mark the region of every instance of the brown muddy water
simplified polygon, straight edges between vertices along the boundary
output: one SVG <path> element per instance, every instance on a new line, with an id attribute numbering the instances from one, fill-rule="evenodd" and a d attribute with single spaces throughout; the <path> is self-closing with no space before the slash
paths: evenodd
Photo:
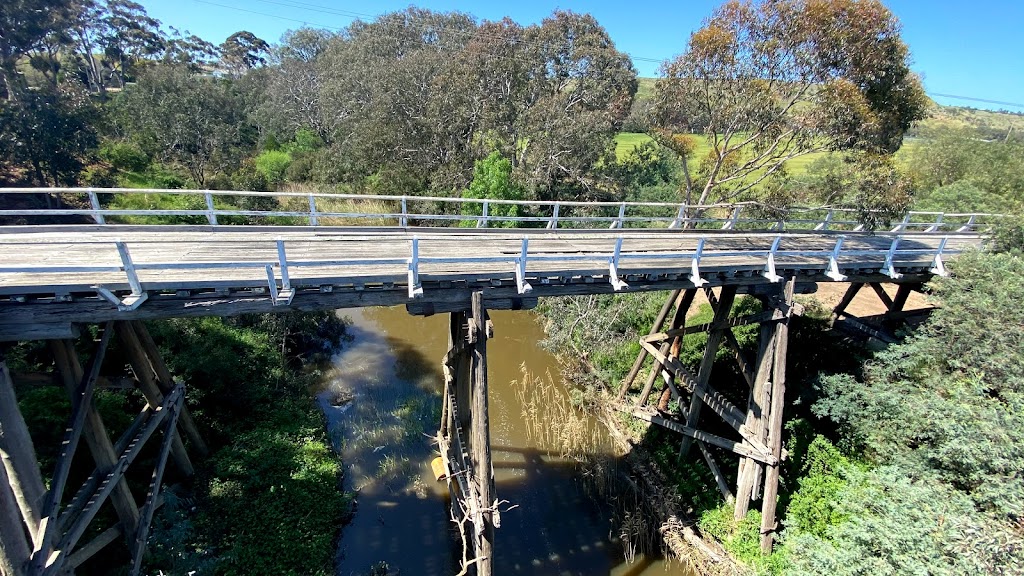
<path id="1" fill-rule="evenodd" d="M 433 479 L 429 463 L 437 454 L 432 440 L 440 419 L 441 361 L 447 349 L 448 316 L 413 317 L 400 307 L 338 311 L 351 319 L 351 339 L 336 356 L 319 397 L 334 442 L 346 467 L 345 488 L 357 492 L 355 516 L 342 530 L 337 561 L 339 576 L 365 575 L 382 561 L 402 576 L 445 576 L 458 573 L 458 536 L 450 519 L 447 486 Z M 640 554 L 631 526 L 633 506 L 602 481 L 618 458 L 601 426 L 568 406 L 556 359 L 538 345 L 544 336 L 540 320 L 530 312 L 491 312 L 496 337 L 488 342 L 489 399 L 493 462 L 498 497 L 507 501 L 495 539 L 494 574 L 618 576 L 687 575 L 680 563 Z M 524 380 L 524 369 L 535 377 Z M 603 462 L 599 467 L 579 462 Z"/>

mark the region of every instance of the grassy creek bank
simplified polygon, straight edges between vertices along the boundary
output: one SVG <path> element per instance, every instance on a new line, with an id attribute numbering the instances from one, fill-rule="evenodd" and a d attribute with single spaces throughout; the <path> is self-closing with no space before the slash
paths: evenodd
<path id="1" fill-rule="evenodd" d="M 648 331 L 665 298 L 662 293 L 543 300 L 539 310 L 546 319 L 547 345 L 566 361 L 574 402 L 600 413 L 630 447 L 628 459 L 646 500 L 664 504 L 654 517 L 659 523 L 672 514 L 690 524 L 706 542 L 683 551 L 699 572 L 773 574 L 1024 574 L 1024 506 L 1021 502 L 1024 461 L 1024 379 L 1020 352 L 1024 347 L 1024 313 L 1019 306 L 1022 234 L 1019 225 L 1012 234 L 1000 233 L 995 244 L 1003 253 L 962 254 L 950 267 L 954 275 L 930 282 L 928 300 L 939 305 L 928 321 L 890 346 L 871 350 L 831 329 L 829 309 L 818 302 L 831 302 L 834 290 L 825 285 L 819 294 L 800 297 L 806 313 L 790 322 L 784 445 L 790 457 L 783 462 L 779 496 L 780 540 L 770 556 L 759 551 L 760 515 L 756 508 L 735 522 L 731 504 L 725 503 L 700 455 L 694 450 L 683 462 L 677 459 L 678 436 L 619 413 L 614 408 L 616 390 L 637 356 L 639 337 Z M 747 389 L 733 359 L 720 350 L 713 372 L 715 387 L 735 403 L 746 402 Z M 684 340 L 679 360 L 693 368 L 698 363 L 707 336 L 693 333 Z M 735 484 L 737 458 L 715 453 L 727 483 Z M 750 297 L 734 304 L 733 316 L 756 313 L 761 305 Z M 735 329 L 740 346 L 749 352 L 756 334 L 750 326 Z M 874 306 L 872 293 L 858 295 L 857 308 L 867 314 Z M 687 324 L 710 321 L 711 310 L 705 303 Z M 722 549 L 732 561 L 718 562 Z M 709 417 L 700 427 L 715 425 Z"/>
<path id="2" fill-rule="evenodd" d="M 196 470 L 194 478 L 182 478 L 170 465 L 165 476 L 164 502 L 154 519 L 143 573 L 173 575 L 234 575 L 279 574 L 328 576 L 334 573 L 334 551 L 339 529 L 349 514 L 350 496 L 341 490 L 341 465 L 327 438 L 323 417 L 309 390 L 321 377 L 313 367 L 333 351 L 345 334 L 345 324 L 331 313 L 290 313 L 219 318 L 177 319 L 146 324 L 171 372 L 187 384 L 187 403 L 211 452 L 205 458 L 191 451 Z M 44 474 L 52 469 L 71 408 L 67 395 L 57 387 L 27 387 L 17 390 L 19 405 L 29 426 Z M 116 438 L 127 428 L 143 402 L 138 392 L 96 390 L 96 405 L 111 435 Z M 52 361 L 45 345 L 30 341 L 4 351 L 8 362 L 15 371 L 49 370 Z M 130 558 L 125 547 L 113 545 L 76 570 L 79 575 L 121 575 Z M 146 449 L 126 476 L 133 495 L 146 495 L 155 450 Z M 115 375 L 124 371 L 125 359 L 115 338 L 105 360 L 103 374 Z M 76 455 L 71 483 L 81 482 L 93 467 L 86 450 Z M 85 363 L 93 343 L 89 338 L 79 338 L 78 349 Z M 100 511 L 112 523 L 117 521 L 109 507 Z"/>
<path id="3" fill-rule="evenodd" d="M 646 576 L 692 576 L 679 562 L 667 561 L 636 510 L 643 503 L 619 480 L 623 453 L 598 421 L 573 403 L 559 376 L 559 362 L 538 344 L 545 337 L 538 317 L 532 313 L 492 311 L 496 337 L 488 341 L 489 405 L 493 462 L 498 497 L 509 502 L 497 533 L 494 563 L 496 574 Z M 440 419 L 441 360 L 447 349 L 448 316 L 413 317 L 400 307 L 339 311 L 352 319 L 348 330 L 352 338 L 333 360 L 334 369 L 326 374 L 320 399 L 330 423 L 331 435 L 346 465 L 346 489 L 357 493 L 355 514 L 342 531 L 338 564 L 338 576 L 373 574 L 443 576 L 458 573 L 460 550 L 457 533 L 448 515 L 450 506 L 445 485 L 434 481 L 428 463 L 437 454 L 432 438 Z"/>

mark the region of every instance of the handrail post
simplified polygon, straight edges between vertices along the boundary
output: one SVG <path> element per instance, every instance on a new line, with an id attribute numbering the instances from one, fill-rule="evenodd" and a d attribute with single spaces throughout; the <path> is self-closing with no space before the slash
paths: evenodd
<path id="1" fill-rule="evenodd" d="M 699 265 L 704 247 L 705 243 L 705 237 L 698 238 L 698 243 L 694 255 L 691 260 L 691 272 L 688 278 L 695 288 L 699 288 L 709 282 L 700 277 Z"/>
<path id="2" fill-rule="evenodd" d="M 284 240 L 278 239 L 276 242 L 278 254 L 278 262 L 282 277 L 282 289 L 287 290 L 291 288 L 286 255 Z"/>
<path id="3" fill-rule="evenodd" d="M 623 226 L 623 221 L 625 214 L 625 210 L 626 206 L 625 202 L 620 204 L 618 216 L 616 220 L 612 223 L 609 229 L 621 229 Z"/>
<path id="4" fill-rule="evenodd" d="M 411 256 L 409 260 L 408 277 L 408 294 L 410 299 L 418 298 L 423 296 L 423 289 L 420 283 L 418 267 L 419 260 L 418 247 L 418 237 L 413 237 L 411 244 Z"/>
<path id="5" fill-rule="evenodd" d="M 911 215 L 909 211 L 905 216 L 901 223 L 891 230 L 889 232 L 903 232 L 910 221 Z"/>
<path id="6" fill-rule="evenodd" d="M 476 226 L 478 228 L 488 228 L 489 212 L 489 202 L 484 199 L 482 207 L 482 218 L 478 219 Z"/>
<path id="7" fill-rule="evenodd" d="M 407 197 L 403 195 L 401 199 L 401 216 L 399 222 L 400 227 L 406 228 L 408 223 L 407 217 L 408 213 L 407 208 Z"/>
<path id="8" fill-rule="evenodd" d="M 315 202 L 315 197 L 311 192 L 308 197 L 309 206 L 310 214 L 309 218 L 309 222 L 311 226 L 318 226 L 318 219 L 317 210 Z"/>
<path id="9" fill-rule="evenodd" d="M 840 273 L 837 260 L 841 250 L 843 243 L 845 239 L 845 235 L 840 235 L 832 252 L 829 257 L 828 269 L 826 272 L 826 276 L 837 282 L 841 282 L 846 280 L 847 276 Z"/>
<path id="10" fill-rule="evenodd" d="M 526 280 L 526 266 L 528 255 L 528 238 L 523 236 L 521 246 L 521 252 L 519 257 L 516 261 L 516 272 L 517 290 L 519 294 L 524 294 L 532 291 L 532 286 Z"/>
<path id="11" fill-rule="evenodd" d="M 971 214 L 968 221 L 964 226 L 961 227 L 956 231 L 961 232 L 966 232 L 971 231 L 975 224 L 976 218 L 976 214 Z"/>
<path id="12" fill-rule="evenodd" d="M 686 217 L 687 210 L 688 208 L 687 204 L 683 203 L 684 204 L 680 204 L 677 214 L 673 222 L 669 225 L 669 229 L 675 229 L 679 228 L 682 224 L 682 222 Z"/>
<path id="13" fill-rule="evenodd" d="M 783 236 L 779 235 L 774 240 L 766 258 L 766 262 L 763 274 L 762 275 L 772 283 L 778 283 L 784 279 L 776 273 L 775 260 L 775 256 Z"/>
<path id="14" fill-rule="evenodd" d="M 903 275 L 895 270 L 894 265 L 894 258 L 896 254 L 898 246 L 902 239 L 902 236 L 897 236 L 892 242 L 889 250 L 887 253 L 885 263 L 880 272 L 886 274 L 893 279 L 900 279 Z"/>
<path id="15" fill-rule="evenodd" d="M 932 267 L 930 268 L 930 272 L 943 277 L 948 276 L 948 273 L 944 266 L 942 259 L 942 255 L 949 237 L 947 236 L 941 240 L 934 257 Z"/>
<path id="16" fill-rule="evenodd" d="M 944 213 L 940 212 L 937 216 L 936 221 L 930 226 L 924 232 L 935 232 L 941 228 L 944 216 Z"/>
<path id="17" fill-rule="evenodd" d="M 822 230 L 828 230 L 834 215 L 834 209 L 829 209 L 824 220 L 813 229 L 817 231 Z"/>
<path id="18" fill-rule="evenodd" d="M 621 291 L 629 288 L 629 286 L 626 282 L 621 280 L 618 273 L 618 265 L 623 241 L 623 237 L 619 236 L 616 241 L 616 242 L 613 254 L 609 260 L 609 280 L 615 291 Z"/>
<path id="19" fill-rule="evenodd" d="M 738 221 L 740 213 L 742 209 L 742 205 L 737 205 L 739 206 L 734 207 L 733 212 L 731 216 L 723 225 L 721 229 L 724 230 L 731 230 L 735 229 L 735 226 Z"/>
<path id="20" fill-rule="evenodd" d="M 122 267 L 126 274 L 133 295 L 137 296 L 142 294 L 142 289 L 141 284 L 138 278 L 136 269 L 130 255 L 127 245 L 121 240 L 116 240 L 115 244 L 120 256 L 122 263 Z"/>
<path id="21" fill-rule="evenodd" d="M 209 191 L 205 191 L 205 199 L 207 207 L 207 216 L 209 224 L 214 226 L 218 225 L 216 213 L 213 200 L 213 194 Z"/>
<path id="22" fill-rule="evenodd" d="M 560 206 L 560 202 L 555 202 L 553 208 L 552 216 L 549 220 L 547 227 L 547 229 L 557 229 L 559 216 Z"/>
<path id="23" fill-rule="evenodd" d="M 105 219 L 102 213 L 97 194 L 91 187 L 88 190 L 88 194 L 93 212 L 94 221 L 98 224 L 105 224 Z"/>

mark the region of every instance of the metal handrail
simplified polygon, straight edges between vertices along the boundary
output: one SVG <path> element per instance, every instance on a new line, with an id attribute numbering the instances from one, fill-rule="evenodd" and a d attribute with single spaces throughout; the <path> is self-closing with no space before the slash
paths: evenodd
<path id="1" fill-rule="evenodd" d="M 377 226 L 381 220 L 396 221 L 399 228 L 415 228 L 415 222 L 468 222 L 479 228 L 488 228 L 493 223 L 545 223 L 549 230 L 568 224 L 601 224 L 613 229 L 642 224 L 639 228 L 677 228 L 716 225 L 725 230 L 734 230 L 741 226 L 751 226 L 755 229 L 781 231 L 788 228 L 805 226 L 818 231 L 858 231 L 864 228 L 860 220 L 850 218 L 860 214 L 858 210 L 841 207 L 796 207 L 779 210 L 754 202 L 702 205 L 662 202 L 641 202 L 508 200 L 396 195 L 367 195 L 320 192 L 264 192 L 208 190 L 107 188 L 0 188 L 0 194 L 81 194 L 87 196 L 90 207 L 79 209 L 0 209 L 0 216 L 90 216 L 96 224 L 107 224 L 107 217 L 155 216 L 162 217 L 204 217 L 211 226 L 225 226 L 221 219 L 235 217 L 294 218 L 306 220 L 310 226 L 324 226 L 322 219 L 336 218 L 366 222 Z M 910 211 L 891 232 L 914 230 L 931 233 L 976 231 L 990 219 L 1002 218 L 1000 214 L 978 213 L 951 213 Z M 112 209 L 103 207 L 100 195 L 164 194 L 200 196 L 205 202 L 206 209 Z M 242 197 L 300 198 L 307 200 L 309 210 L 246 210 L 216 207 L 214 199 L 222 196 Z M 402 209 L 383 213 L 319 210 L 317 200 L 337 200 L 357 202 L 385 202 L 397 204 Z M 477 214 L 416 212 L 409 209 L 409 203 L 435 203 L 462 208 L 472 206 Z M 551 215 L 506 216 L 489 214 L 494 205 L 539 209 Z M 618 208 L 617 215 L 561 215 L 562 208 Z M 764 218 L 743 216 L 754 209 L 766 209 L 782 214 L 782 218 Z M 664 209 L 673 215 L 630 215 L 630 209 Z M 729 216 L 717 217 L 715 212 L 725 212 Z"/>
<path id="2" fill-rule="evenodd" d="M 528 236 L 509 239 L 521 241 L 521 251 L 497 256 L 422 256 L 420 252 L 421 239 L 415 236 L 409 240 L 409 258 L 289 259 L 287 255 L 288 239 L 268 240 L 268 249 L 276 248 L 276 258 L 262 258 L 246 261 L 172 262 L 141 262 L 132 258 L 128 244 L 119 240 L 105 242 L 93 240 L 88 244 L 115 244 L 121 265 L 56 265 L 0 266 L 0 273 L 36 274 L 51 273 L 124 272 L 132 293 L 122 298 L 101 286 L 94 287 L 99 294 L 124 310 L 132 310 L 147 299 L 146 284 L 139 279 L 138 272 L 146 270 L 171 270 L 262 269 L 266 272 L 269 290 L 275 304 L 288 304 L 294 295 L 288 269 L 306 267 L 374 266 L 397 266 L 407 268 L 409 299 L 422 297 L 423 293 L 420 277 L 420 264 L 457 264 L 480 263 L 507 264 L 514 267 L 508 271 L 514 274 L 519 295 L 533 291 L 528 281 L 528 262 L 558 262 L 599 263 L 608 267 L 608 280 L 616 291 L 628 290 L 629 284 L 620 277 L 620 264 L 627 260 L 671 260 L 677 262 L 681 271 L 689 271 L 689 279 L 696 287 L 708 283 L 701 276 L 700 267 L 713 260 L 740 256 L 764 260 L 753 264 L 769 282 L 779 282 L 783 278 L 777 274 L 778 258 L 805 258 L 797 267 L 801 269 L 812 268 L 806 260 L 820 261 L 823 274 L 836 281 L 846 280 L 841 262 L 847 258 L 858 257 L 857 268 L 865 268 L 864 258 L 875 258 L 878 272 L 897 280 L 901 276 L 894 263 L 913 259 L 920 267 L 919 257 L 927 256 L 932 274 L 946 275 L 943 257 L 960 253 L 959 249 L 946 249 L 949 238 L 973 235 L 942 235 L 923 233 L 911 235 L 881 234 L 892 240 L 887 248 L 843 249 L 847 235 L 836 235 L 833 248 L 810 250 L 779 250 L 782 239 L 805 237 L 808 233 L 764 235 L 772 239 L 771 248 L 746 250 L 704 250 L 709 238 L 722 238 L 693 234 L 698 244 L 694 251 L 647 252 L 623 252 L 622 245 L 627 236 L 621 234 L 605 233 L 610 243 L 614 241 L 613 249 L 558 255 L 530 253 Z M 915 238 L 941 238 L 937 248 L 903 247 L 899 245 Z M 73 241 L 27 242 L 18 240 L 14 244 L 44 244 L 50 247 L 79 244 Z M 301 238 L 292 241 L 307 244 L 311 242 L 331 242 L 326 238 Z M 431 242 L 451 242 L 447 237 L 434 237 Z"/>

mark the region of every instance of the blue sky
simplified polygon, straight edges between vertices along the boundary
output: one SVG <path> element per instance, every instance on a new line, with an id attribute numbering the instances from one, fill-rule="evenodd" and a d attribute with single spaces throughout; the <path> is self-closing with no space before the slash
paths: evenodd
<path id="1" fill-rule="evenodd" d="M 911 49 L 914 69 L 923 77 L 926 89 L 939 103 L 1024 111 L 1024 0 L 883 0 L 902 22 L 904 39 Z M 463 11 L 482 19 L 500 19 L 506 15 L 523 24 L 538 22 L 557 8 L 592 13 L 608 31 L 618 48 L 633 56 L 635 65 L 642 76 L 657 76 L 660 61 L 682 52 L 689 34 L 720 4 L 720 0 L 626 0 L 590 2 L 570 0 L 522 0 L 507 2 L 452 0 L 422 0 L 415 5 L 439 11 Z M 237 30 L 248 30 L 270 42 L 276 42 L 286 30 L 304 25 L 343 28 L 359 17 L 367 21 L 377 14 L 407 8 L 409 1 L 299 0 L 140 0 L 147 10 L 166 25 L 186 29 L 216 44 Z M 944 98 L 939 93 L 1019 104 L 1014 106 Z"/>

